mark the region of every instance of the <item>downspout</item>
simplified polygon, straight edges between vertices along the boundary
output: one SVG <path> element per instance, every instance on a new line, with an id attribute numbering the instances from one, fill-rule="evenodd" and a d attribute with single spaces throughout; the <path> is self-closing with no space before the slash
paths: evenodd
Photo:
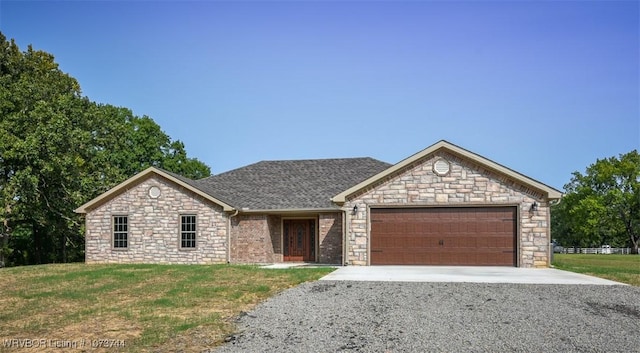
<path id="1" fill-rule="evenodd" d="M 547 222 L 548 236 L 547 249 L 548 247 L 547 267 L 551 267 L 552 265 L 553 255 L 553 251 L 552 240 L 553 242 L 551 231 L 551 200 L 547 199 L 546 201 L 547 205 L 546 222 Z"/>
<path id="2" fill-rule="evenodd" d="M 232 218 L 238 215 L 239 211 L 240 210 L 236 209 L 234 214 L 228 216 L 227 223 L 227 264 L 230 264 L 231 258 L 231 218 Z"/>
<path id="3" fill-rule="evenodd" d="M 547 199 L 548 208 L 547 217 L 547 223 L 548 227 L 547 227 L 549 234 L 548 258 L 548 262 L 547 267 L 553 267 L 552 262 L 554 254 L 554 250 L 552 245 L 553 238 L 552 240 L 551 229 L 551 210 L 552 206 L 556 206 L 562 202 L 562 198 L 562 194 L 560 198 L 555 200 L 551 200 Z"/>

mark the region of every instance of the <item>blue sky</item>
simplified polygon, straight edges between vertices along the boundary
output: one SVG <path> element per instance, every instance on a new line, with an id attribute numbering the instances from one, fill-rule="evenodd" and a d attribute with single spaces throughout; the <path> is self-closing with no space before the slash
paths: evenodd
<path id="1" fill-rule="evenodd" d="M 0 1 L 0 30 L 25 50 L 29 44 L 54 55 L 62 70 L 75 77 L 90 100 L 130 108 L 136 115 L 150 115 L 172 138 L 184 141 L 189 155 L 207 163 L 215 174 L 263 160 L 359 157 L 368 156 L 394 164 L 443 138 L 561 190 L 573 171 L 582 171 L 597 159 L 618 155 L 640 147 L 640 10 L 638 1 L 454 1 Z"/>

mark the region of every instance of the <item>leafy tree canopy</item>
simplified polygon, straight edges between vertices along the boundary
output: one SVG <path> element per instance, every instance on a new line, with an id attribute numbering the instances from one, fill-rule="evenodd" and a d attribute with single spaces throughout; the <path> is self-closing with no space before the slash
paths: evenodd
<path id="1" fill-rule="evenodd" d="M 598 160 L 587 168 L 585 173 L 574 172 L 571 180 L 565 187 L 566 195 L 558 205 L 554 206 L 552 213 L 552 229 L 554 238 L 560 241 L 564 246 L 579 246 L 584 247 L 608 244 L 615 246 L 630 246 L 637 254 L 640 237 L 640 156 L 637 149 L 618 157 L 614 157 Z"/>
<path id="2" fill-rule="evenodd" d="M 0 261 L 9 264 L 25 264 L 82 260 L 83 256 L 84 242 L 80 217 L 72 211 L 78 206 L 150 166 L 156 166 L 195 179 L 210 175 L 210 168 L 196 159 L 187 157 L 183 142 L 172 140 L 151 118 L 134 116 L 129 109 L 94 103 L 82 96 L 79 84 L 74 78 L 61 71 L 51 54 L 28 47 L 26 51 L 21 51 L 13 40 L 9 41 L 0 31 Z"/>

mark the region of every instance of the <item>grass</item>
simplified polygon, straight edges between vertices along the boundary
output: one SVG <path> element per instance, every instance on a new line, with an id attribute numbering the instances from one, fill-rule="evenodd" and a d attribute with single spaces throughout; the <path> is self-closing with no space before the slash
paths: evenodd
<path id="1" fill-rule="evenodd" d="M 609 255 L 597 254 L 554 254 L 554 258 L 553 265 L 557 268 L 564 270 L 591 275 L 628 284 L 635 286 L 640 286 L 640 255 L 617 255 L 613 254 Z"/>
<path id="2" fill-rule="evenodd" d="M 233 329 L 233 318 L 271 296 L 306 281 L 315 280 L 334 270 L 330 268 L 297 268 L 278 270 L 261 269 L 255 266 L 211 265 L 109 265 L 57 264 L 0 269 L 0 352 L 18 352 L 17 344 L 6 340 L 47 340 L 21 350 L 26 352 L 49 351 L 56 344 L 76 344 L 78 351 L 82 349 L 99 352 L 172 352 L 177 351 L 198 352 L 219 344 Z"/>

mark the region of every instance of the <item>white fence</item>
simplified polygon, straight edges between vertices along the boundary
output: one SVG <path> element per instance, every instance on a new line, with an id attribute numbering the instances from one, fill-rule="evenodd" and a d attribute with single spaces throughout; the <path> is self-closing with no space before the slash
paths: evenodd
<path id="1" fill-rule="evenodd" d="M 559 253 L 571 254 L 575 254 L 573 253 L 580 254 L 631 254 L 631 248 L 576 248 L 571 247 L 567 248 L 563 248 Z"/>

